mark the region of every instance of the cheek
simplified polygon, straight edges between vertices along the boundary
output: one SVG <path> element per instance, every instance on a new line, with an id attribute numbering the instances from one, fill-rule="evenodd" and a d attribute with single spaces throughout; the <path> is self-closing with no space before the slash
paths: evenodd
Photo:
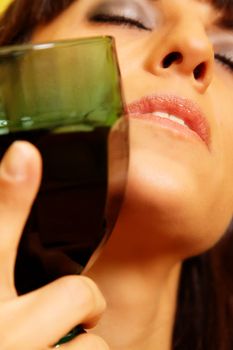
<path id="1" fill-rule="evenodd" d="M 216 80 L 211 96 L 213 108 L 215 112 L 216 127 L 215 134 L 217 141 L 215 147 L 215 152 L 217 156 L 216 169 L 217 172 L 221 168 L 223 169 L 224 177 L 224 182 L 222 188 L 228 195 L 231 199 L 231 208 L 233 212 L 233 74 L 225 73 L 224 79 Z"/>

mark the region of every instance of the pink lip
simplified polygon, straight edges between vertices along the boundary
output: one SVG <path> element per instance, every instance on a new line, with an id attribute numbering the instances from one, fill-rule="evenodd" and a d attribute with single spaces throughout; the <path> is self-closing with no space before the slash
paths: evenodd
<path id="1" fill-rule="evenodd" d="M 130 104 L 126 107 L 126 113 L 135 118 L 144 120 L 147 119 L 151 121 L 159 122 L 166 126 L 174 128 L 183 132 L 191 134 L 195 133 L 208 147 L 210 143 L 210 128 L 206 118 L 203 115 L 199 107 L 191 101 L 186 99 L 175 96 L 157 95 L 153 95 L 151 96 L 147 96 L 137 101 Z M 184 121 L 188 128 L 170 120 L 159 117 L 153 115 L 154 112 L 165 112 L 172 115 L 176 116 Z"/>

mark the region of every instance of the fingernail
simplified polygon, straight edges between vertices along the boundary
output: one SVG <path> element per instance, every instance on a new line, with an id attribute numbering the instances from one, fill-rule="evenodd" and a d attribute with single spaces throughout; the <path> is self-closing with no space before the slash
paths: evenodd
<path id="1" fill-rule="evenodd" d="M 26 174 L 25 167 L 25 160 L 28 156 L 28 149 L 24 142 L 15 141 L 6 152 L 3 158 L 0 169 L 1 176 L 9 177 L 14 179 L 15 180 L 20 180 L 24 179 Z"/>

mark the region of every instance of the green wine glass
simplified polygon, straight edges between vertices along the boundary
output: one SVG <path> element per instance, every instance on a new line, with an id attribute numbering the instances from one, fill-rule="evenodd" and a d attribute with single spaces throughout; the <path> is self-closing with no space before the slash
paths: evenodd
<path id="1" fill-rule="evenodd" d="M 25 44 L 0 48 L 0 158 L 14 140 L 26 140 L 34 144 L 41 153 L 43 161 L 43 174 L 41 186 L 26 225 L 19 245 L 15 271 L 15 281 L 17 292 L 21 295 L 41 287 L 64 275 L 83 273 L 83 269 L 93 263 L 114 227 L 122 203 L 127 174 L 128 156 L 128 129 L 127 118 L 123 116 L 124 106 L 119 69 L 113 37 L 95 37 L 38 44 Z M 80 332 L 80 325 L 60 341 L 58 345 L 70 340 Z"/>

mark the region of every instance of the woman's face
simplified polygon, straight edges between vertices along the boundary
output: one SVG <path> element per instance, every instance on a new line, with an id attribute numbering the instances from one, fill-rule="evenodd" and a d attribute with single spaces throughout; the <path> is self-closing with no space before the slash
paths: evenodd
<path id="1" fill-rule="evenodd" d="M 128 186 L 124 205 L 118 225 L 134 235 L 134 239 L 142 245 L 142 236 L 148 235 L 160 251 L 177 254 L 182 257 L 198 253 L 214 244 L 221 236 L 232 218 L 233 208 L 233 97 L 233 33 L 219 25 L 220 15 L 211 5 L 209 1 L 186 0 L 78 0 L 50 24 L 37 30 L 34 36 L 33 41 L 43 41 L 99 35 L 110 35 L 115 36 L 125 96 L 130 114 L 131 151 Z"/>

